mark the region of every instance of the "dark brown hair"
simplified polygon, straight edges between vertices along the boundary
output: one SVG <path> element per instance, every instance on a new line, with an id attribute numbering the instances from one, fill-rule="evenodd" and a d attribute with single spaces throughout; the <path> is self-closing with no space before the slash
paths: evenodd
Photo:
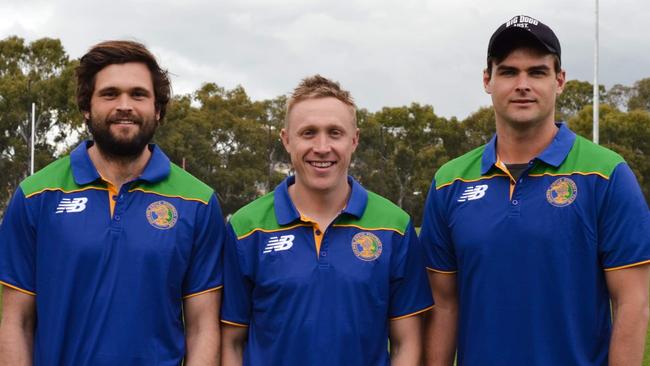
<path id="1" fill-rule="evenodd" d="M 96 74 L 105 67 L 114 64 L 122 64 L 132 62 L 144 63 L 151 73 L 153 84 L 156 110 L 160 115 L 160 122 L 165 117 L 167 105 L 171 97 L 171 85 L 167 71 L 161 68 L 154 57 L 143 44 L 137 42 L 120 40 L 112 40 L 99 43 L 94 46 L 82 57 L 76 69 L 77 85 L 76 95 L 78 107 L 81 112 L 90 112 L 91 98 L 94 91 Z"/>

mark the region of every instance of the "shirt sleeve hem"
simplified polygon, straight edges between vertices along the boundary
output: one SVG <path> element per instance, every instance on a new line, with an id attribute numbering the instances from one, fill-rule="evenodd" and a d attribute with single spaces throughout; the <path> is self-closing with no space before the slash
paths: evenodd
<path id="1" fill-rule="evenodd" d="M 390 321 L 398 320 L 414 316 L 427 311 L 433 308 L 434 305 L 433 304 L 429 306 L 428 306 L 425 308 L 414 312 L 399 316 L 389 318 Z"/>
<path id="2" fill-rule="evenodd" d="M 29 295 L 36 296 L 36 293 L 26 290 L 14 285 L 8 283 L 0 280 L 0 284 L 18 291 Z"/>
<path id="3" fill-rule="evenodd" d="M 225 324 L 234 326 L 244 328 L 248 328 L 249 326 L 248 324 L 244 324 L 235 322 L 229 321 L 222 319 L 220 321 Z"/>
<path id="4" fill-rule="evenodd" d="M 433 272 L 443 274 L 455 274 L 459 271 L 455 270 L 451 271 L 447 271 L 431 268 L 432 267 L 427 267 L 427 270 Z"/>
<path id="5" fill-rule="evenodd" d="M 223 288 L 223 285 L 220 285 L 206 290 L 194 293 L 193 293 L 183 296 L 183 299 L 186 299 L 197 296 L 207 293 L 212 292 L 219 290 Z"/>
<path id="6" fill-rule="evenodd" d="M 646 264 L 650 264 L 650 259 L 642 261 L 633 263 L 632 263 L 620 266 L 605 268 L 604 269 L 605 272 L 613 271 L 628 268 L 638 266 Z"/>

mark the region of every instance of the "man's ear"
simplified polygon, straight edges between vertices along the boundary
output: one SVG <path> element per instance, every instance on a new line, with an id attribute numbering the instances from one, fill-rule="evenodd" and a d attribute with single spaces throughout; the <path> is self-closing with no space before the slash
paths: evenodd
<path id="1" fill-rule="evenodd" d="M 559 95 L 562 93 L 566 84 L 566 74 L 565 70 L 561 70 L 556 76 L 557 88 L 556 94 Z"/>
<path id="2" fill-rule="evenodd" d="M 280 132 L 280 137 L 284 147 L 287 152 L 290 153 L 289 144 L 289 136 L 287 131 L 284 127 Z"/>
<path id="3" fill-rule="evenodd" d="M 491 94 L 491 87 L 490 82 L 491 80 L 491 76 L 487 69 L 487 68 L 483 70 L 483 83 L 484 89 L 486 93 Z"/>

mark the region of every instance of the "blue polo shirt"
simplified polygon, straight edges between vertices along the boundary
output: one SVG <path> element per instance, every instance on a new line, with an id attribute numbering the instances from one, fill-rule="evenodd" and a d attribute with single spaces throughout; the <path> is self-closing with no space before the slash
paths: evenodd
<path id="1" fill-rule="evenodd" d="M 289 177 L 271 193 L 256 200 L 234 214 L 228 226 L 229 239 L 225 251 L 225 282 L 221 321 L 227 324 L 248 327 L 248 338 L 244 355 L 244 365 L 329 365 L 390 365 L 387 344 L 390 320 L 411 316 L 429 309 L 433 304 L 419 244 L 408 215 L 389 201 L 363 188 L 350 177 L 351 194 L 346 207 L 328 228 L 319 228 L 317 224 L 297 211 L 289 196 L 288 186 L 294 183 L 294 177 Z"/>
<path id="2" fill-rule="evenodd" d="M 456 274 L 459 299 L 458 365 L 606 365 L 611 331 L 610 302 L 604 272 L 650 263 L 650 216 L 647 205 L 631 170 L 619 155 L 576 135 L 560 123 L 554 140 L 528 167 L 516 182 L 496 155 L 497 139 L 446 164 L 437 172 L 428 196 L 420 239 L 427 252 L 429 270 Z"/>
<path id="3" fill-rule="evenodd" d="M 23 181 L 11 200 L 0 229 L 0 283 L 36 297 L 36 327 L 34 349 L 34 365 L 112 366 L 117 365 L 179 365 L 186 353 L 182 312 L 183 299 L 219 288 L 222 284 L 222 244 L 225 239 L 225 226 L 213 190 L 170 162 L 158 147 L 151 145 L 151 157 L 140 177 L 123 185 L 119 192 L 99 175 L 86 151 L 92 142 L 84 142 L 71 153 Z"/>

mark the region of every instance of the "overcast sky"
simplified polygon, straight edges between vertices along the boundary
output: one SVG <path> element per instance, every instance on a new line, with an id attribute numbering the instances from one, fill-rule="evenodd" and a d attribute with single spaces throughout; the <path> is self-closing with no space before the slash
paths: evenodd
<path id="1" fill-rule="evenodd" d="M 563 63 L 568 79 L 593 80 L 595 0 L 539 0 L 517 1 L 495 0 L 458 0 L 454 1 L 386 0 L 309 1 L 305 0 L 125 0 L 104 1 L 78 0 L 0 0 L 0 38 L 17 35 L 30 41 L 43 37 L 59 38 L 71 57 L 78 58 L 93 44 L 103 40 L 122 38 L 140 41 L 149 47 L 173 76 L 174 94 L 193 93 L 203 82 L 214 82 L 228 88 L 241 84 L 254 100 L 270 98 L 290 92 L 300 79 L 311 74 L 318 73 L 338 81 L 353 94 L 359 106 L 374 111 L 386 106 L 398 106 L 415 102 L 432 105 L 437 115 L 464 117 L 491 101 L 482 88 L 481 77 L 488 41 L 495 28 L 515 15 L 526 14 L 542 21 L 554 30 L 561 42 Z M 650 0 L 600 0 L 600 82 L 608 87 L 617 83 L 629 85 L 642 78 L 650 77 Z"/>

